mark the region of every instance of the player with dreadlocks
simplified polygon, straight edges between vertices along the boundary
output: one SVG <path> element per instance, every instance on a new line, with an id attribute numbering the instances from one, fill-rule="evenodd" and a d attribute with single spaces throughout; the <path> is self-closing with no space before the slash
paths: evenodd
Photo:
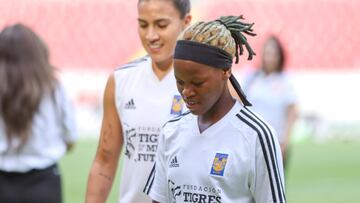
<path id="1" fill-rule="evenodd" d="M 182 96 L 190 112 L 168 122 L 164 126 L 160 135 L 156 159 L 156 163 L 144 191 L 150 195 L 154 202 L 234 202 L 238 203 L 263 202 L 285 202 L 282 160 L 279 146 L 271 127 L 247 107 L 251 105 L 245 96 L 235 78 L 231 72 L 232 60 L 234 56 L 237 63 L 245 48 L 249 52 L 248 60 L 252 59 L 255 54 L 248 43 L 245 35 L 255 36 L 252 29 L 253 24 L 242 23 L 242 16 L 226 16 L 214 21 L 206 22 L 198 22 L 183 32 L 177 43 L 174 55 L 174 70 L 178 90 Z M 242 104 L 231 96 L 227 83 L 229 79 L 241 99 Z"/>

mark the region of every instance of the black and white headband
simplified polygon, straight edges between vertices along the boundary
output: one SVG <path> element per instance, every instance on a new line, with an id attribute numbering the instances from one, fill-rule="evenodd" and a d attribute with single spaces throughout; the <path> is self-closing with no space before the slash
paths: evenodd
<path id="1" fill-rule="evenodd" d="M 175 48 L 174 59 L 188 60 L 220 69 L 227 69 L 231 68 L 232 64 L 232 58 L 233 58 L 230 54 L 223 50 L 217 47 L 197 42 L 193 41 L 185 40 L 178 40 Z M 245 106 L 251 106 L 251 103 L 247 99 L 243 91 L 242 90 L 240 85 L 232 73 L 230 77 L 230 81 Z"/>

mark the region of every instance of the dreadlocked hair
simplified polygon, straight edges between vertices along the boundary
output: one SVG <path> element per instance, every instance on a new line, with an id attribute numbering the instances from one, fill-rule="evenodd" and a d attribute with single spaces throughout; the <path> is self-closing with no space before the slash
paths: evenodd
<path id="1" fill-rule="evenodd" d="M 223 16 L 218 19 L 214 21 L 206 22 L 201 21 L 191 26 L 183 32 L 179 39 L 184 40 L 194 41 L 206 44 L 217 47 L 227 52 L 232 56 L 236 58 L 236 64 L 239 60 L 239 56 L 244 53 L 244 45 L 248 52 L 248 60 L 251 60 L 255 54 L 255 53 L 249 44 L 245 35 L 256 36 L 252 28 L 255 23 L 246 23 L 239 21 L 244 19 L 242 15 L 238 16 Z"/>

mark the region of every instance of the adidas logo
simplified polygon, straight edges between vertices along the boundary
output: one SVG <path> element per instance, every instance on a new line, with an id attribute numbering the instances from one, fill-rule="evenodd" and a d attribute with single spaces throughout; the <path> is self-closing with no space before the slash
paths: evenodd
<path id="1" fill-rule="evenodd" d="M 169 168 L 170 166 L 170 168 L 175 167 L 179 167 L 179 164 L 177 160 L 177 159 L 176 155 L 171 161 L 170 164 Z"/>
<path id="2" fill-rule="evenodd" d="M 125 104 L 125 109 L 136 109 L 136 107 L 133 99 L 132 99 Z"/>

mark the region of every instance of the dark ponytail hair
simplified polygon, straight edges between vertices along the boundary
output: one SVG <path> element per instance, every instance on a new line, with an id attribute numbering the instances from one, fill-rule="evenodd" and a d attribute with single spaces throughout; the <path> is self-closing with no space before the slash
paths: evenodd
<path id="1" fill-rule="evenodd" d="M 185 30 L 179 38 L 181 40 L 186 40 L 200 43 L 209 45 L 220 49 L 228 53 L 231 58 L 235 57 L 236 59 L 235 63 L 239 63 L 239 58 L 244 52 L 244 46 L 248 52 L 248 60 L 252 60 L 253 56 L 256 55 L 255 53 L 249 44 L 245 35 L 253 36 L 257 35 L 253 31 L 252 26 L 253 28 L 254 23 L 249 23 L 241 22 L 244 18 L 240 15 L 241 16 L 227 16 L 221 17 L 214 21 L 204 22 L 202 21 L 195 24 Z M 230 77 L 230 81 L 243 103 L 247 106 L 251 106 L 251 103 L 247 99 L 235 77 L 232 74 Z"/>

